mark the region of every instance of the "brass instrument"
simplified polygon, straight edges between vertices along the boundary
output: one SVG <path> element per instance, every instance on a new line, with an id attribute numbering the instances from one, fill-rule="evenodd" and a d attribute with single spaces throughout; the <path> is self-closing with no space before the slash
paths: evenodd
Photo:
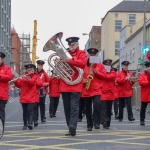
<path id="1" fill-rule="evenodd" d="M 79 73 L 79 75 L 77 79 L 73 80 L 74 71 L 71 66 L 67 63 L 62 62 L 60 59 L 71 59 L 72 57 L 69 52 L 65 49 L 61 41 L 63 34 L 61 31 L 50 38 L 45 45 L 43 49 L 44 52 L 51 50 L 55 52 L 56 53 L 51 54 L 48 59 L 48 63 L 55 72 L 59 75 L 61 79 L 69 85 L 73 85 L 77 84 L 82 81 L 83 75 L 83 69 L 79 68 L 74 66 L 74 67 Z"/>
<path id="2" fill-rule="evenodd" d="M 89 90 L 91 83 L 91 82 L 93 79 L 93 75 L 92 70 L 93 64 L 91 64 L 89 72 L 89 75 L 87 77 L 85 84 L 86 84 L 85 87 L 86 90 Z"/>
<path id="3" fill-rule="evenodd" d="M 9 83 L 15 82 L 17 80 L 23 77 L 23 76 L 27 76 L 31 74 L 33 74 L 33 72 L 30 72 L 30 73 L 22 75 L 22 76 L 16 78 L 9 81 Z"/>

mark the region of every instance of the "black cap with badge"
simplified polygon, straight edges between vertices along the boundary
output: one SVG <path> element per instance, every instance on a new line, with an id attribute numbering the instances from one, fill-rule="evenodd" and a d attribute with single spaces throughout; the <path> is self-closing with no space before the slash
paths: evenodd
<path id="1" fill-rule="evenodd" d="M 128 66 L 130 63 L 129 61 L 124 61 L 120 64 Z"/>
<path id="2" fill-rule="evenodd" d="M 88 54 L 97 54 L 98 53 L 98 49 L 94 48 L 90 48 L 87 50 Z"/>
<path id="3" fill-rule="evenodd" d="M 28 64 L 26 65 L 23 66 L 27 69 L 26 70 L 36 69 L 35 68 L 37 67 L 33 64 Z"/>
<path id="4" fill-rule="evenodd" d="M 105 65 L 109 65 L 109 67 L 112 63 L 112 60 L 111 59 L 107 59 L 103 61 L 104 66 Z"/>
<path id="5" fill-rule="evenodd" d="M 36 63 L 42 65 L 44 65 L 46 63 L 42 60 L 37 60 Z"/>
<path id="6" fill-rule="evenodd" d="M 78 43 L 79 37 L 70 37 L 65 40 L 68 42 L 68 45 L 73 45 L 77 43 Z"/>

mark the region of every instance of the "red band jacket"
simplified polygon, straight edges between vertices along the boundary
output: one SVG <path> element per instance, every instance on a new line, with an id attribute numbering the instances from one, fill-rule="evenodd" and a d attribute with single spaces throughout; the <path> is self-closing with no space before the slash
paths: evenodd
<path id="1" fill-rule="evenodd" d="M 127 74 L 127 72 L 123 71 L 125 70 L 120 70 L 122 71 L 118 72 L 116 79 L 116 82 L 118 85 L 119 86 L 118 97 L 131 97 L 132 95 L 132 85 L 136 82 L 132 81 L 126 80 Z M 134 75 L 130 72 L 128 72 L 128 75 L 129 73 L 132 78 L 133 76 Z"/>
<path id="2" fill-rule="evenodd" d="M 148 81 L 147 77 L 147 73 L 144 72 L 140 74 L 138 80 L 139 84 L 141 87 L 141 102 L 150 102 L 150 81 Z"/>
<path id="3" fill-rule="evenodd" d="M 49 78 L 47 74 L 43 69 L 42 71 L 38 72 L 37 70 L 36 74 L 38 77 L 39 79 L 40 77 L 43 83 L 43 86 L 42 86 L 44 89 L 44 94 L 48 93 L 47 92 L 47 86 L 44 86 L 45 82 L 48 86 L 49 84 Z"/>
<path id="4" fill-rule="evenodd" d="M 107 72 L 104 81 L 103 79 L 103 84 L 102 91 L 101 100 L 115 100 L 115 91 L 116 93 L 115 89 L 116 91 L 115 87 L 116 88 L 115 84 L 115 80 L 117 73 L 114 71 L 110 71 L 108 74 Z"/>
<path id="5" fill-rule="evenodd" d="M 41 78 L 37 76 L 35 90 L 35 102 L 39 103 L 40 99 L 40 92 L 39 91 L 42 86 L 43 88 L 43 82 Z"/>
<path id="6" fill-rule="evenodd" d="M 23 79 L 25 78 L 19 79 L 16 81 L 14 83 L 17 88 L 20 88 L 21 91 L 20 96 L 20 103 L 35 103 L 36 95 L 36 91 L 35 93 L 36 89 L 36 87 L 37 75 L 35 74 L 30 75 L 31 78 L 29 80 Z"/>
<path id="7" fill-rule="evenodd" d="M 81 93 L 81 97 L 87 97 L 91 96 L 90 97 L 92 96 L 101 95 L 102 93 L 103 80 L 104 80 L 106 73 L 106 71 L 103 65 L 104 64 L 98 63 L 100 64 L 95 64 L 93 65 L 91 70 L 92 70 L 93 73 L 94 71 L 93 78 L 91 81 L 90 87 L 87 91 L 85 88 L 85 83 L 83 83 L 83 87 L 84 89 L 82 95 Z M 89 74 L 90 67 L 86 66 L 84 70 L 84 82 L 87 78 L 87 77 Z"/>
<path id="8" fill-rule="evenodd" d="M 0 100 L 8 100 L 9 88 L 9 81 L 12 80 L 13 77 L 11 68 L 8 66 L 4 64 L 3 63 L 0 67 Z"/>
<path id="9" fill-rule="evenodd" d="M 50 77 L 49 80 L 49 97 L 59 97 L 60 95 L 59 89 L 60 85 L 60 78 L 59 77 L 55 78 Z"/>
<path id="10" fill-rule="evenodd" d="M 83 50 L 79 50 L 79 49 L 78 47 L 74 53 L 70 53 L 72 57 L 72 59 L 69 59 L 69 60 L 68 64 L 73 68 L 74 72 L 75 72 L 73 76 L 73 80 L 77 79 L 77 78 L 79 75 L 78 71 L 74 68 L 77 67 L 83 69 L 85 69 L 83 68 L 87 65 L 86 64 L 87 59 L 86 54 Z M 83 81 L 81 80 L 82 81 L 77 84 L 73 85 L 69 85 L 66 83 L 61 79 L 60 82 L 60 92 L 81 92 L 82 88 L 82 85 Z"/>

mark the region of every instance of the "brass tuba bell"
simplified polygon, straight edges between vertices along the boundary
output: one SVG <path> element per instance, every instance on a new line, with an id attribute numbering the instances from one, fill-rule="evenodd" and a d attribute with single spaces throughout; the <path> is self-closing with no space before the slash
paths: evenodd
<path id="1" fill-rule="evenodd" d="M 79 76 L 74 80 L 73 81 L 74 71 L 71 66 L 67 63 L 62 62 L 61 63 L 60 58 L 67 58 L 71 59 L 72 57 L 68 51 L 66 50 L 61 41 L 63 34 L 61 31 L 50 38 L 45 45 L 43 49 L 44 52 L 51 50 L 55 52 L 56 53 L 51 54 L 48 58 L 48 63 L 53 70 L 59 75 L 61 79 L 69 85 L 73 85 L 77 84 L 82 81 L 83 75 L 83 69 L 79 68 L 74 66 L 74 68 L 78 70 Z"/>

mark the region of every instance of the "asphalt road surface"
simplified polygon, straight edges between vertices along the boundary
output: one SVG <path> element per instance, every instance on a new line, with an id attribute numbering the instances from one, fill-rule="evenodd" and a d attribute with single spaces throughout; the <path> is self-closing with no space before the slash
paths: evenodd
<path id="1" fill-rule="evenodd" d="M 74 137 L 66 137 L 64 133 L 67 133 L 68 129 L 66 125 L 64 113 L 63 109 L 62 100 L 60 99 L 59 107 L 58 109 L 56 118 L 50 118 L 48 111 L 49 103 L 49 99 L 47 96 L 46 103 L 46 116 L 47 118 L 46 123 L 42 124 L 39 118 L 39 125 L 32 130 L 22 130 L 23 125 L 22 116 L 22 108 L 17 97 L 10 100 L 6 107 L 6 118 L 5 131 L 4 135 L 0 141 L 0 150 L 150 150 L 150 116 L 148 112 L 146 115 L 146 126 L 140 126 L 139 115 L 139 111 L 134 111 L 134 117 L 137 119 L 133 122 L 129 122 L 127 118 L 126 109 L 125 111 L 124 118 L 123 122 L 118 122 L 120 121 L 114 119 L 114 116 L 112 116 L 112 121 L 110 129 L 105 129 L 101 126 L 100 130 L 86 131 L 86 118 L 84 117 L 83 121 L 78 124 L 77 135 Z"/>

